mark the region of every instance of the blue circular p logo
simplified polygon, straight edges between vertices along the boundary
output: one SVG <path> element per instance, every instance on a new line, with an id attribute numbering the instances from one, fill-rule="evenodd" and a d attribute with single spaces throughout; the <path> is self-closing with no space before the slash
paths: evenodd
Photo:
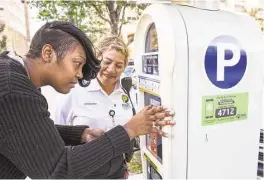
<path id="1" fill-rule="evenodd" d="M 210 81 L 216 86 L 223 89 L 227 89 L 232 87 L 239 83 L 243 76 L 245 72 L 247 64 L 247 56 L 245 50 L 243 50 L 239 42 L 233 37 L 225 35 L 227 36 L 219 36 L 214 39 L 211 43 L 207 49 L 205 56 L 205 67 L 206 73 Z"/>

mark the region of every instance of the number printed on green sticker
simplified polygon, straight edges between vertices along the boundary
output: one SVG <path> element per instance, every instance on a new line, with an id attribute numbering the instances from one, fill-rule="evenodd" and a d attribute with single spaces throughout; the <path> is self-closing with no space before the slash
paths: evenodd
<path id="1" fill-rule="evenodd" d="M 229 107 L 231 108 L 226 108 L 216 109 L 216 112 L 215 117 L 218 118 L 231 116 L 235 116 L 236 114 L 236 107 Z"/>
<path id="2" fill-rule="evenodd" d="M 248 113 L 248 93 L 239 93 L 237 94 L 228 94 L 212 96 L 204 96 L 202 99 L 202 125 L 204 126 L 208 125 L 212 125 L 230 122 L 234 121 L 243 120 L 247 119 Z"/>

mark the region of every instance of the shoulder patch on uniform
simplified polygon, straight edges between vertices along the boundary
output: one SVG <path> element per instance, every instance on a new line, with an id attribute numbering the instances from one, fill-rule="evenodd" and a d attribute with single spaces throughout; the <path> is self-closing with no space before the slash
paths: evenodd
<path id="1" fill-rule="evenodd" d="M 129 99 L 128 100 L 128 96 L 123 94 L 122 97 L 122 99 L 123 103 L 127 103 Z"/>

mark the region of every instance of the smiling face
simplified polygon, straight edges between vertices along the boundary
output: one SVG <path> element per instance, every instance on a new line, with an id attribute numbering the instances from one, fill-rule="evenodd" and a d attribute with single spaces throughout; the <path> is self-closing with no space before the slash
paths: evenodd
<path id="1" fill-rule="evenodd" d="M 67 52 L 65 56 L 58 62 L 56 57 L 53 59 L 52 64 L 53 64 L 50 70 L 52 74 L 51 81 L 50 85 L 57 91 L 64 94 L 69 93 L 72 87 L 73 88 L 74 87 L 77 82 L 78 84 L 78 79 L 82 78 L 83 77 L 82 70 L 83 67 L 86 62 L 86 58 L 85 53 L 82 46 L 78 44 Z"/>
<path id="2" fill-rule="evenodd" d="M 101 83 L 105 86 L 111 86 L 115 85 L 117 81 L 118 81 L 126 66 L 125 56 L 121 53 L 120 52 L 115 50 L 116 49 L 110 49 L 112 50 L 105 51 L 102 55 L 100 59 L 102 60 L 101 63 L 101 68 L 97 76 Z"/>

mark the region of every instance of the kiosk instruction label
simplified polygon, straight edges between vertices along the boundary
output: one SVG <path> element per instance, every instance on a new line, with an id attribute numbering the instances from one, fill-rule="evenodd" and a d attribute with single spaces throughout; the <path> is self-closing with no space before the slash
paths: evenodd
<path id="1" fill-rule="evenodd" d="M 230 122 L 234 121 L 243 120 L 247 119 L 248 115 L 248 93 L 237 93 L 235 94 L 227 94 L 211 96 L 203 96 L 202 101 L 202 126 L 212 125 Z"/>

